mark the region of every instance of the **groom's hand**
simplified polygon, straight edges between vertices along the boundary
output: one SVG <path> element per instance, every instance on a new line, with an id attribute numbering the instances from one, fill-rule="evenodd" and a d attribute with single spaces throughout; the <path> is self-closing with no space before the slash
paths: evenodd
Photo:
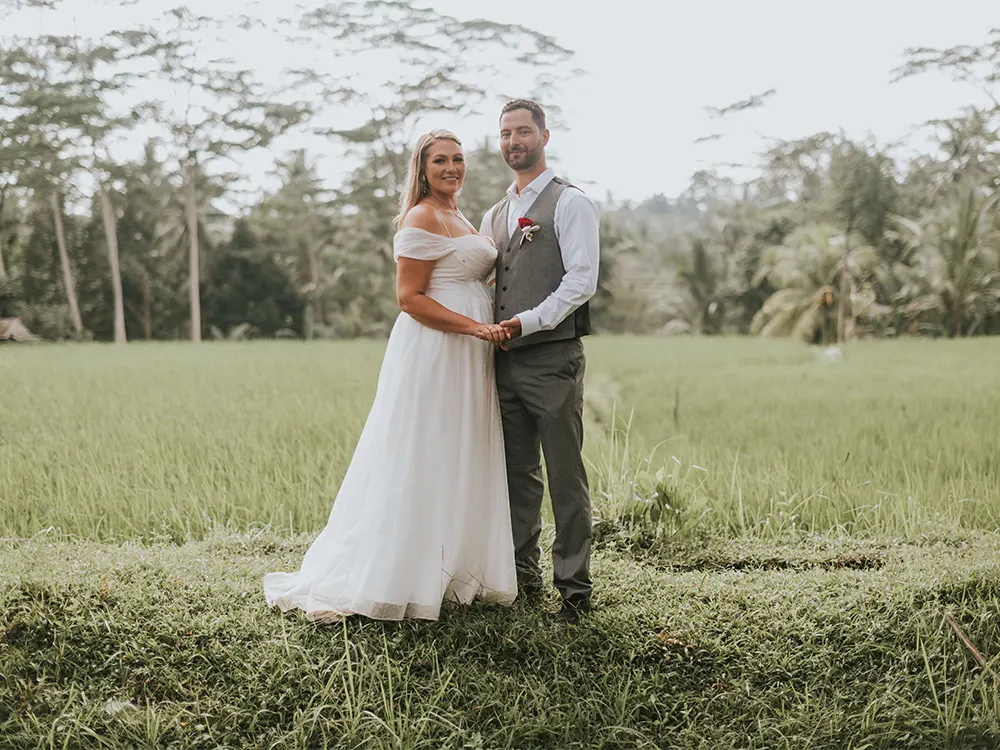
<path id="1" fill-rule="evenodd" d="M 521 323 L 518 317 L 515 317 L 511 319 L 503 321 L 498 325 L 500 325 L 509 331 L 511 338 L 521 335 Z"/>
<path id="2" fill-rule="evenodd" d="M 500 322 L 499 325 L 505 329 L 508 335 L 508 338 L 514 338 L 521 335 L 522 328 L 519 318 L 515 316 L 514 318 Z M 508 348 L 505 344 L 500 347 L 505 350 Z"/>
<path id="3" fill-rule="evenodd" d="M 519 318 L 515 316 L 514 318 L 502 321 L 498 324 L 508 331 L 511 338 L 513 338 L 521 335 L 522 328 Z"/>

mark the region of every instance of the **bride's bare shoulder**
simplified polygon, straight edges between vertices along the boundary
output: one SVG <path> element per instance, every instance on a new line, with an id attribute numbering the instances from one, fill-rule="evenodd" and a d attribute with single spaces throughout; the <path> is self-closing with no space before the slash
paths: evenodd
<path id="1" fill-rule="evenodd" d="M 400 228 L 411 228 L 420 229 L 437 234 L 441 234 L 443 230 L 440 217 L 432 207 L 421 202 L 409 210 L 401 223 Z"/>

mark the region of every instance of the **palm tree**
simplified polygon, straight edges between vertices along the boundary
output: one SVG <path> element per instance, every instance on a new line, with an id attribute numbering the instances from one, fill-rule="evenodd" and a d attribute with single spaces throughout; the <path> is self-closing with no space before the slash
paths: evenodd
<path id="1" fill-rule="evenodd" d="M 974 333 L 984 320 L 1000 307 L 1000 235 L 992 223 L 992 214 L 1000 201 L 1000 195 L 978 186 L 975 181 L 966 181 L 952 190 L 942 205 L 929 211 L 918 221 L 896 216 L 896 222 L 912 253 L 912 265 L 900 265 L 896 270 L 901 282 L 900 301 L 907 301 L 906 312 L 913 320 L 931 314 L 930 326 L 955 337 Z"/>
<path id="2" fill-rule="evenodd" d="M 175 265 L 179 274 L 181 267 L 180 259 L 186 255 L 186 269 L 189 275 L 188 286 L 189 308 L 189 336 L 193 342 L 201 341 L 201 318 L 200 301 L 201 271 L 205 264 L 205 250 L 211 252 L 220 238 L 228 233 L 229 217 L 212 202 L 221 197 L 235 180 L 235 175 L 226 173 L 211 176 L 196 161 L 184 164 L 182 170 L 167 177 L 160 172 L 162 165 L 155 166 L 154 199 L 161 202 L 162 212 L 156 227 L 157 234 L 150 246 L 150 254 L 158 259 L 171 258 L 170 265 Z"/>
<path id="3" fill-rule="evenodd" d="M 957 185 L 968 181 L 995 189 L 1000 186 L 1000 133 L 997 120 L 1000 110 L 985 111 L 969 107 L 962 115 L 949 119 L 931 121 L 927 124 L 938 129 L 933 139 L 939 149 L 937 154 L 920 156 L 912 161 L 907 172 L 905 184 L 911 205 L 918 209 L 930 208 Z"/>
<path id="4" fill-rule="evenodd" d="M 948 120 L 934 121 L 930 124 L 939 126 L 945 131 L 936 138 L 943 157 L 939 164 L 939 171 L 952 184 L 968 178 L 980 183 L 993 182 L 996 178 L 996 169 L 998 162 L 996 147 L 1000 139 L 993 113 L 968 107 L 964 115 Z"/>
<path id="5" fill-rule="evenodd" d="M 776 289 L 753 318 L 750 331 L 765 336 L 788 335 L 812 341 L 816 340 L 818 331 L 823 343 L 830 343 L 832 329 L 836 324 L 839 278 L 845 263 L 845 236 L 829 226 L 814 225 L 795 231 L 783 245 L 772 247 L 766 254 L 755 281 L 769 280 Z M 872 261 L 872 249 L 854 240 L 846 254 L 846 274 L 853 298 L 857 288 L 867 282 Z M 852 311 L 852 322 L 858 312 Z"/>
<path id="6" fill-rule="evenodd" d="M 668 306 L 668 313 L 672 320 L 673 328 L 682 328 L 693 335 L 722 333 L 726 303 L 726 278 L 724 261 L 719 252 L 711 247 L 702 237 L 692 239 L 690 259 L 677 274 L 679 292 Z"/>

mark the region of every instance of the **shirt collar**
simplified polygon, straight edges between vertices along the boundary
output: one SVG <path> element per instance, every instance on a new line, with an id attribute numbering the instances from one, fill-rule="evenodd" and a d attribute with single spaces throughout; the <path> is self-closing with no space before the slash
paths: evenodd
<path id="1" fill-rule="evenodd" d="M 554 178 L 554 172 L 552 168 L 547 168 L 527 186 L 521 191 L 521 196 L 517 195 L 516 182 L 511 184 L 507 190 L 507 194 L 511 200 L 517 200 L 527 192 L 531 192 L 538 196 Z"/>

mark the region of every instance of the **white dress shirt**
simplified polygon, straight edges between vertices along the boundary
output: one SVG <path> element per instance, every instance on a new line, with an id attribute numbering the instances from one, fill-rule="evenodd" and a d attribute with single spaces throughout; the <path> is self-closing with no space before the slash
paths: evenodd
<path id="1" fill-rule="evenodd" d="M 599 208 L 578 188 L 567 187 L 560 196 L 555 209 L 555 231 L 565 271 L 562 281 L 555 291 L 534 308 L 516 314 L 521 324 L 521 336 L 528 336 L 535 332 L 553 329 L 592 297 L 597 291 L 599 259 Z M 506 191 L 510 199 L 508 213 L 508 234 L 512 238 L 518 230 L 518 219 L 527 215 L 535 200 L 555 176 L 551 168 L 544 171 L 518 194 L 515 182 Z M 493 211 L 491 207 L 483 217 L 480 234 L 492 239 Z"/>

